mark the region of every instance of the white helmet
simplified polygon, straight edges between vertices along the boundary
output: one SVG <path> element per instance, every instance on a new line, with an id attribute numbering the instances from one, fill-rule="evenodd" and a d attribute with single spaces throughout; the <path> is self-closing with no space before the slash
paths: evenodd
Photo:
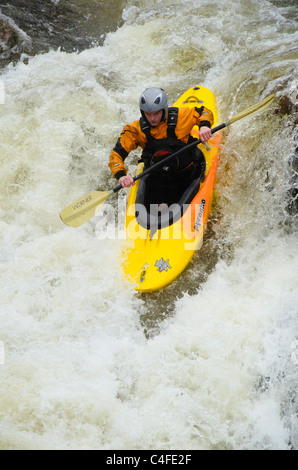
<path id="1" fill-rule="evenodd" d="M 139 105 L 142 116 L 145 118 L 144 112 L 155 112 L 163 109 L 162 121 L 166 119 L 168 111 L 168 97 L 163 89 L 159 88 L 151 87 L 153 88 L 148 88 L 140 95 Z"/>

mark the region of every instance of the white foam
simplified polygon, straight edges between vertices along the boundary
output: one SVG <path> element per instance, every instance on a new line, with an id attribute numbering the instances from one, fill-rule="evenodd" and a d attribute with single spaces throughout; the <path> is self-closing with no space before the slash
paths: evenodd
<path id="1" fill-rule="evenodd" d="M 286 160 L 293 144 L 279 117 L 270 112 L 236 124 L 225 135 L 218 175 L 213 233 L 187 273 L 173 286 L 158 295 L 140 296 L 123 283 L 120 267 L 120 255 L 125 241 L 96 238 L 96 218 L 78 229 L 66 228 L 59 219 L 59 212 L 79 196 L 98 187 L 104 191 L 116 185 L 107 166 L 109 155 L 125 123 L 138 118 L 138 96 L 147 85 L 165 86 L 173 103 L 183 90 L 201 82 L 215 91 L 220 115 L 225 118 L 258 101 L 276 82 L 276 68 L 267 60 L 266 48 L 271 43 L 283 53 L 283 45 L 273 22 L 259 17 L 257 1 L 252 9 L 238 2 L 201 2 L 200 11 L 196 2 L 161 2 L 143 1 L 137 8 L 125 9 L 123 26 L 108 35 L 103 46 L 72 54 L 53 51 L 7 69 L 2 78 L 6 92 L 5 105 L 1 105 L 0 127 L 1 131 L 1 321 L 0 340 L 5 347 L 5 362 L 0 363 L 1 448 L 52 449 L 145 449 L 286 449 L 289 441 L 296 447 L 294 397 L 297 381 L 292 345 L 297 338 L 297 236 L 285 227 L 290 224 L 285 209 Z M 159 324 L 160 333 L 148 339 L 144 334 L 144 327 L 150 332 L 151 317 L 166 319 Z M 285 64 L 280 76 L 290 76 L 292 66 L 286 55 L 275 60 Z M 278 25 L 286 31 L 283 37 L 286 45 L 287 22 L 281 15 Z M 197 273 L 210 271 L 205 283 L 199 283 Z M 127 160 L 130 171 L 135 169 L 137 157 Z M 262 1 L 261 6 L 275 14 L 276 8 Z M 263 46 L 262 29 L 267 35 L 267 46 Z M 169 303 L 173 306 L 173 317 L 167 314 Z M 260 38 L 256 44 L 253 38 L 257 31 Z M 257 46 L 258 54 L 249 62 Z M 110 202 L 117 207 L 116 195 Z M 271 190 L 264 182 L 270 178 Z"/>

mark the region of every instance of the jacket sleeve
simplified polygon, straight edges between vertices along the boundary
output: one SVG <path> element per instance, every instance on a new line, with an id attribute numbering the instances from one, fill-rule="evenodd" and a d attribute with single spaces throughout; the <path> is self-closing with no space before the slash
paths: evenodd
<path id="1" fill-rule="evenodd" d="M 199 127 L 200 128 L 204 126 L 211 128 L 214 122 L 214 117 L 212 111 L 207 108 L 203 106 L 200 108 L 195 107 L 195 114 L 197 114 L 197 123 Z"/>
<path id="2" fill-rule="evenodd" d="M 110 155 L 109 166 L 112 172 L 116 179 L 118 179 L 123 176 L 127 174 L 126 168 L 123 162 L 131 151 L 137 148 L 140 143 L 139 140 L 139 133 L 137 123 L 137 121 L 124 127 L 118 140 L 115 146 Z"/>

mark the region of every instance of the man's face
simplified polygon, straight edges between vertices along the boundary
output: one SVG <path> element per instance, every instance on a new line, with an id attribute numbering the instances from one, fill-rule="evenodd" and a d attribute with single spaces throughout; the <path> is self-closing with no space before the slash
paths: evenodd
<path id="1" fill-rule="evenodd" d="M 151 126 L 154 127 L 158 126 L 161 121 L 163 113 L 163 110 L 159 110 L 159 111 L 147 113 L 146 111 L 145 114 L 146 118 Z"/>

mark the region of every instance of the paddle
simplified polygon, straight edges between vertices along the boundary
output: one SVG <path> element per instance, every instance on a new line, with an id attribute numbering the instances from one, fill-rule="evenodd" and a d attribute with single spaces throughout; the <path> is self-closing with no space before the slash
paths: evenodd
<path id="1" fill-rule="evenodd" d="M 73 227 L 77 227 L 83 224 L 95 216 L 101 205 L 111 196 L 120 190 L 123 186 L 119 185 L 108 191 L 93 191 L 76 200 L 70 205 L 60 212 L 60 217 L 64 224 Z M 237 115 L 231 118 L 226 122 L 219 125 L 210 130 L 212 134 L 213 134 L 220 130 L 245 117 L 252 114 L 265 109 L 272 103 L 275 97 L 275 94 L 271 94 L 267 98 L 248 108 Z M 153 165 L 133 178 L 136 181 L 165 163 L 172 158 L 179 155 L 179 154 L 200 144 L 201 140 L 198 139 Z"/>

